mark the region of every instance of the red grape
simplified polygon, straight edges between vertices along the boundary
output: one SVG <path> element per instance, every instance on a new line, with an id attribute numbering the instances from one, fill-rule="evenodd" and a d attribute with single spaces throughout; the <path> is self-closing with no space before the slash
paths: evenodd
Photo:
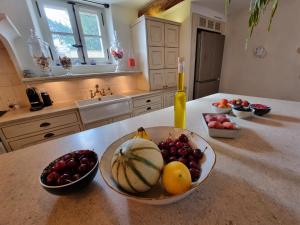
<path id="1" fill-rule="evenodd" d="M 67 164 L 66 162 L 68 168 L 72 169 L 76 169 L 79 165 L 79 163 L 73 158 L 68 161 L 67 160 Z"/>
<path id="2" fill-rule="evenodd" d="M 187 166 L 188 162 L 186 158 L 182 157 L 181 157 L 177 160 L 180 162 L 181 162 Z"/>
<path id="3" fill-rule="evenodd" d="M 199 164 L 194 161 L 190 161 L 189 164 L 189 168 L 194 168 L 199 169 Z"/>
<path id="4" fill-rule="evenodd" d="M 177 150 L 175 146 L 174 146 L 172 147 L 171 147 L 169 152 L 170 152 L 171 155 L 175 156 L 177 154 Z"/>
<path id="5" fill-rule="evenodd" d="M 178 141 L 176 143 L 176 148 L 178 149 L 182 148 L 184 144 L 182 142 Z"/>
<path id="6" fill-rule="evenodd" d="M 189 142 L 188 141 L 188 137 L 184 134 L 181 134 L 179 138 L 179 141 L 185 143 Z"/>
<path id="7" fill-rule="evenodd" d="M 199 160 L 203 154 L 200 149 L 194 149 L 193 152 L 193 156 L 197 159 Z"/>
<path id="8" fill-rule="evenodd" d="M 169 151 L 165 149 L 163 149 L 162 148 L 161 153 L 164 159 L 166 159 L 169 155 Z"/>
<path id="9" fill-rule="evenodd" d="M 200 169 L 192 168 L 189 169 L 192 179 L 193 183 L 194 182 L 198 180 L 200 176 Z"/>
<path id="10" fill-rule="evenodd" d="M 55 171 L 60 171 L 66 168 L 66 164 L 64 160 L 58 160 L 60 161 L 56 162 L 53 168 Z"/>
<path id="11" fill-rule="evenodd" d="M 58 185 L 63 185 L 71 182 L 71 178 L 70 174 L 64 174 L 60 176 L 57 181 Z"/>
<path id="12" fill-rule="evenodd" d="M 177 161 L 177 158 L 175 156 L 171 156 L 168 161 L 170 162 L 175 161 Z"/>
<path id="13" fill-rule="evenodd" d="M 81 174 L 83 174 L 89 171 L 87 170 L 89 169 L 87 164 L 80 164 L 80 165 L 77 169 L 77 171 Z"/>
<path id="14" fill-rule="evenodd" d="M 79 179 L 80 179 L 81 176 L 79 176 L 81 175 L 77 173 L 72 176 L 72 180 L 75 181 Z"/>
<path id="15" fill-rule="evenodd" d="M 82 164 L 89 164 L 89 159 L 85 157 L 81 159 L 80 162 Z"/>
<path id="16" fill-rule="evenodd" d="M 50 173 L 49 173 L 46 179 L 47 184 L 49 185 L 54 184 L 56 183 L 58 178 L 59 178 L 59 174 L 56 172 L 52 172 Z"/>
<path id="17" fill-rule="evenodd" d="M 186 149 L 182 148 L 178 150 L 178 154 L 181 156 L 185 156 L 189 153 L 188 152 Z"/>

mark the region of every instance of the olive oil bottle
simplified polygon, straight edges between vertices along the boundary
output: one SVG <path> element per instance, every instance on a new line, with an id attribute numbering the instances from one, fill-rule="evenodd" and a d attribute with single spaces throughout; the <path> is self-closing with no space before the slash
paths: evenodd
<path id="1" fill-rule="evenodd" d="M 178 70 L 177 87 L 177 91 L 175 95 L 174 102 L 174 127 L 179 128 L 185 128 L 186 126 L 186 96 L 184 88 L 184 71 L 183 73 L 184 66 L 184 62 L 183 58 L 179 57 L 178 60 Z"/>

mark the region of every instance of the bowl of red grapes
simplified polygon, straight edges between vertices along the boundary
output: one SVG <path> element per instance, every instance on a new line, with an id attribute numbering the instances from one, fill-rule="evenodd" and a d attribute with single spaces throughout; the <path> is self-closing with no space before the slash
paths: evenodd
<path id="1" fill-rule="evenodd" d="M 163 157 L 165 164 L 166 164 L 173 161 L 177 161 L 181 162 L 186 165 L 190 172 L 192 180 L 192 182 L 196 182 L 200 177 L 201 173 L 201 165 L 200 160 L 203 158 L 205 149 L 201 150 L 198 148 L 194 148 L 191 144 L 188 138 L 185 134 L 181 134 L 178 139 L 173 139 L 169 138 L 164 141 L 161 141 L 158 145 L 159 148 Z"/>
<path id="2" fill-rule="evenodd" d="M 252 104 L 251 103 L 250 108 L 254 110 L 254 114 L 260 116 L 261 116 L 265 115 L 271 111 L 271 107 L 266 105 L 260 104 Z"/>
<path id="3" fill-rule="evenodd" d="M 59 194 L 57 195 L 66 194 L 76 191 L 79 191 L 86 186 L 91 183 L 95 176 L 98 170 L 99 163 L 97 154 L 93 151 L 89 150 L 77 150 L 64 155 L 51 162 L 43 171 L 40 177 L 40 183 L 44 189 L 53 194 Z"/>

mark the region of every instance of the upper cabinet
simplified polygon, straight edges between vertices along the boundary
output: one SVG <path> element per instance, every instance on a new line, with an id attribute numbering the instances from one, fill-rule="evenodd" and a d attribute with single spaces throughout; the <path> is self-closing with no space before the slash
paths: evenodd
<path id="1" fill-rule="evenodd" d="M 165 47 L 171 47 L 178 48 L 179 46 L 179 29 L 180 27 L 176 25 L 169 24 L 165 24 Z"/>
<path id="2" fill-rule="evenodd" d="M 148 45 L 151 46 L 164 46 L 165 40 L 165 36 L 164 23 L 155 21 L 147 20 L 147 31 Z"/>
<path id="3" fill-rule="evenodd" d="M 148 53 L 149 69 L 163 69 L 165 64 L 165 59 L 164 48 L 162 47 L 149 47 Z"/>
<path id="4" fill-rule="evenodd" d="M 179 23 L 162 19 L 147 16 L 143 16 L 138 19 L 136 23 L 132 25 L 132 34 L 134 51 L 138 61 L 140 68 L 143 72 L 145 83 L 149 90 L 156 90 L 168 88 L 176 86 L 177 64 L 179 53 L 179 47 L 180 25 Z"/>

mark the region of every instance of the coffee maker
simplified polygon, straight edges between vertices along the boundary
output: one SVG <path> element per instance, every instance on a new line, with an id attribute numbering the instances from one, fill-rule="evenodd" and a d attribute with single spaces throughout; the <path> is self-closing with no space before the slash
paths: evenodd
<path id="1" fill-rule="evenodd" d="M 44 105 L 42 101 L 39 93 L 37 89 L 33 87 L 29 88 L 27 88 L 26 91 L 27 96 L 29 100 L 31 106 L 30 111 L 36 111 L 41 110 L 44 106 Z"/>

